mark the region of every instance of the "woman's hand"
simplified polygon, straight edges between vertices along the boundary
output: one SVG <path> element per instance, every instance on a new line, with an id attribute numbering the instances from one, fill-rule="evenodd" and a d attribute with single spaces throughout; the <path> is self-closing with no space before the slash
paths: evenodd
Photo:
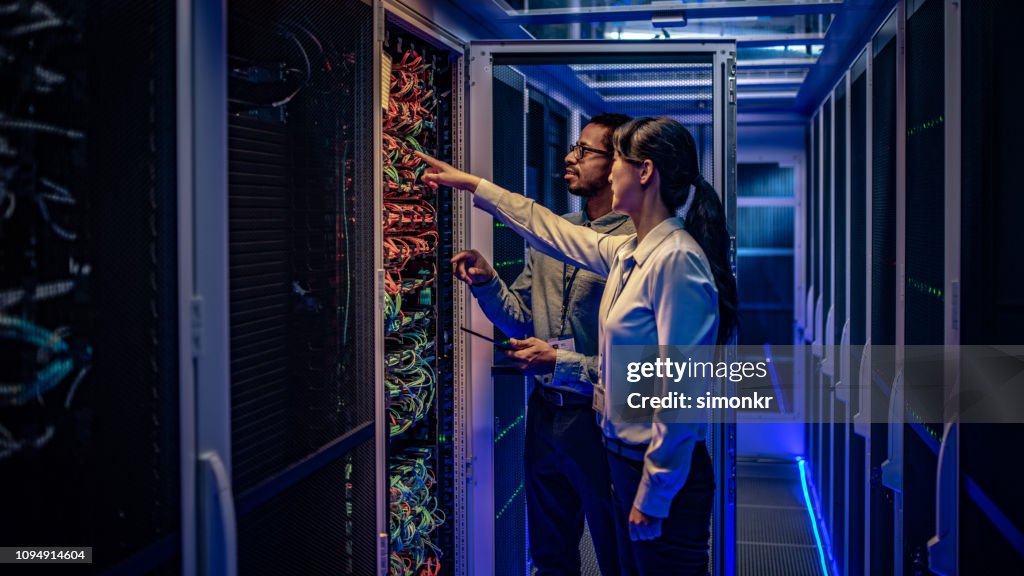
<path id="1" fill-rule="evenodd" d="M 441 185 L 462 189 L 474 192 L 481 181 L 480 177 L 462 171 L 445 162 L 417 151 L 412 152 L 423 161 L 428 164 L 429 168 L 421 177 L 423 182 L 435 190 Z"/>
<path id="2" fill-rule="evenodd" d="M 652 540 L 656 539 L 661 536 L 662 520 L 664 519 L 646 515 L 633 505 L 629 515 L 628 524 L 630 537 L 631 541 Z"/>

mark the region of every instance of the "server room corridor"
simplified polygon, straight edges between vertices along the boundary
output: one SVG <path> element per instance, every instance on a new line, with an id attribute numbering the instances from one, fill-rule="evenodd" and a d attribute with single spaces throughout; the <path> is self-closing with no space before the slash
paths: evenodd
<path id="1" fill-rule="evenodd" d="M 964 576 L 1024 573 L 1024 501 L 1013 467 L 1014 448 L 1024 444 L 1024 196 L 1019 192 L 1024 74 L 1017 73 L 1018 5 L 1000 0 L 0 0 L 0 574 L 243 576 L 500 576 L 692 574 L 715 576 Z"/>

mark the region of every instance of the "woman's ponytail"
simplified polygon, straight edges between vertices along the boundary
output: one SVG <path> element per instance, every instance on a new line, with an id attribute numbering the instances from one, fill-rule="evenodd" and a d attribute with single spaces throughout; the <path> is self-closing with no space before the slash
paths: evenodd
<path id="1" fill-rule="evenodd" d="M 729 258 L 730 243 L 723 206 L 714 188 L 698 174 L 693 186 L 695 195 L 686 214 L 685 227 L 702 248 L 710 264 L 718 292 L 719 310 L 718 344 L 725 344 L 732 336 L 738 322 L 738 301 L 736 281 L 731 269 Z"/>

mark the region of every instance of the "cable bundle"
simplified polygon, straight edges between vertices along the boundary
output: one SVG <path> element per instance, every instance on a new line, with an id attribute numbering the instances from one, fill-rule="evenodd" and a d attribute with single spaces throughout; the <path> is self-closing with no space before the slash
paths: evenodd
<path id="1" fill-rule="evenodd" d="M 385 354 L 386 375 L 385 382 L 390 400 L 389 409 L 390 435 L 395 436 L 401 434 L 426 417 L 434 399 L 436 376 L 431 364 L 434 344 L 425 330 L 407 330 L 389 338 L 390 343 L 395 344 L 394 351 Z"/>
<path id="2" fill-rule="evenodd" d="M 6 92 L 0 104 L 0 242 L 5 252 L 0 269 L 0 421 L 0 460 L 26 450 L 44 448 L 54 436 L 59 422 L 67 419 L 60 409 L 69 410 L 76 392 L 91 368 L 92 351 L 75 310 L 88 296 L 88 282 L 79 281 L 90 272 L 88 245 L 84 246 L 79 237 L 87 223 L 80 198 L 85 196 L 87 179 L 80 170 L 86 159 L 86 138 L 78 106 L 83 84 L 66 55 L 82 50 L 81 7 L 47 0 L 0 2 L 0 77 Z M 72 326 L 79 338 L 71 339 Z"/>
<path id="3" fill-rule="evenodd" d="M 397 576 L 436 576 L 440 570 L 441 551 L 432 541 L 430 535 L 446 520 L 432 491 L 435 481 L 434 473 L 427 464 L 432 457 L 429 450 L 410 448 L 392 458 L 390 481 L 390 517 L 389 524 L 391 547 L 389 563 L 389 574 Z"/>
<path id="4" fill-rule="evenodd" d="M 433 88 L 433 66 L 426 63 L 422 54 L 412 49 L 404 52 L 391 67 L 390 96 L 383 124 L 383 247 L 385 270 L 385 383 L 389 401 L 388 410 L 390 437 L 401 436 L 420 423 L 429 421 L 437 387 L 435 324 L 436 313 L 432 289 L 438 273 L 437 259 L 439 239 L 436 193 L 419 182 L 425 166 L 414 154 L 415 150 L 432 152 L 437 104 Z M 430 537 L 444 519 L 431 490 L 436 475 L 431 467 L 435 457 L 431 448 L 407 448 L 391 458 L 390 557 L 390 574 L 405 576 L 436 576 L 440 571 L 440 551 Z M 418 430 L 408 436 L 423 437 Z"/>

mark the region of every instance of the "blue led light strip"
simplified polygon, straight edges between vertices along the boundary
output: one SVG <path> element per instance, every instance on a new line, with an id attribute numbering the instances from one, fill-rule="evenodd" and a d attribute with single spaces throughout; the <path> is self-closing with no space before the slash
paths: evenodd
<path id="1" fill-rule="evenodd" d="M 802 457 L 798 457 L 798 464 L 800 472 L 800 477 L 804 500 L 808 512 L 809 518 L 813 531 L 823 574 L 827 576 L 829 572 L 826 561 L 823 547 L 821 537 L 818 530 L 818 524 L 814 513 L 812 507 L 806 475 L 806 462 Z"/>

